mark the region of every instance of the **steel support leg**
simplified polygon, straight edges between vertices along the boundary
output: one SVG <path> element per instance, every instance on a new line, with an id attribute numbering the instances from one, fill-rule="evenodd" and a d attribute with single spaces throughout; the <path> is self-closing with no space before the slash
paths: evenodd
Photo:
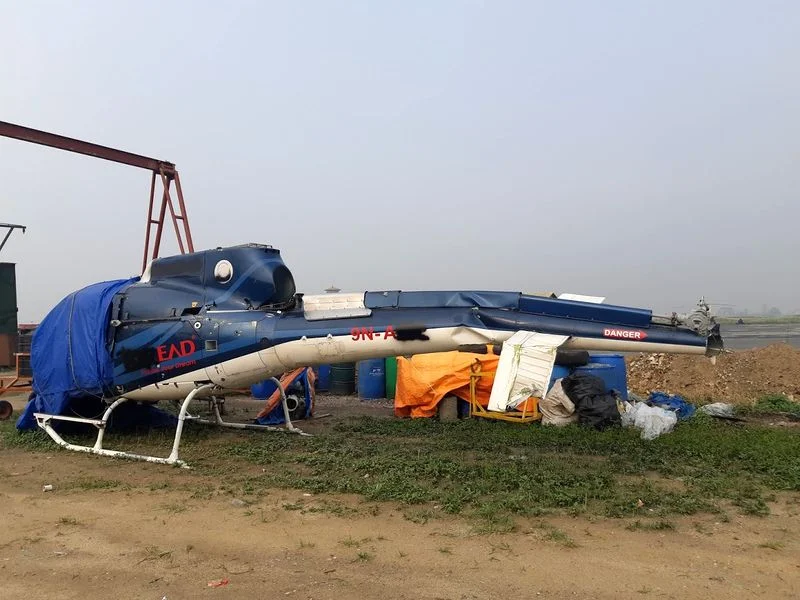
<path id="1" fill-rule="evenodd" d="M 224 421 L 221 416 L 219 409 L 218 400 L 212 396 L 211 401 L 211 406 L 214 416 L 214 421 L 197 417 L 187 417 L 194 421 L 206 424 L 235 429 L 269 431 L 277 431 L 293 433 L 303 436 L 311 436 L 293 425 L 290 418 L 285 391 L 282 385 L 278 379 L 274 377 L 270 379 L 275 382 L 280 392 L 282 406 L 286 423 L 286 427 L 282 427 L 244 423 L 233 423 Z"/>

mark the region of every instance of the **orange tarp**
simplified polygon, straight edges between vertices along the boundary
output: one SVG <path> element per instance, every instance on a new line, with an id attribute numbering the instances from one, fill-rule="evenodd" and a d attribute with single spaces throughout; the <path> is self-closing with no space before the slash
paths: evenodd
<path id="1" fill-rule="evenodd" d="M 470 379 L 471 367 L 477 362 L 480 366 L 481 372 L 487 375 L 479 379 L 476 391 L 476 400 L 483 406 L 488 406 L 489 399 L 497 367 L 499 356 L 492 354 L 490 345 L 488 354 L 479 354 L 460 352 L 451 352 L 417 355 L 410 358 L 397 357 L 397 384 L 394 407 L 396 417 L 432 417 L 436 415 L 438 403 L 447 395 L 454 395 L 468 402 L 470 398 Z"/>

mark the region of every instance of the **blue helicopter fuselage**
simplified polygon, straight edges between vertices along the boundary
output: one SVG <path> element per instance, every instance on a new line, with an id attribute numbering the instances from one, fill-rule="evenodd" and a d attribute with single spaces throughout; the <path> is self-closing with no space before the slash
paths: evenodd
<path id="1" fill-rule="evenodd" d="M 595 350 L 693 353 L 714 353 L 722 346 L 717 325 L 702 324 L 656 323 L 650 310 L 527 295 L 517 292 L 470 291 L 368 292 L 306 296 L 297 293 L 294 281 L 278 250 L 265 245 L 250 244 L 158 259 L 152 262 L 140 280 L 117 292 L 112 303 L 109 338 L 113 360 L 115 393 L 142 400 L 183 397 L 188 389 L 202 383 L 216 383 L 222 388 L 241 388 L 299 366 L 453 350 L 465 345 L 500 343 L 519 329 L 568 336 L 567 347 Z"/>

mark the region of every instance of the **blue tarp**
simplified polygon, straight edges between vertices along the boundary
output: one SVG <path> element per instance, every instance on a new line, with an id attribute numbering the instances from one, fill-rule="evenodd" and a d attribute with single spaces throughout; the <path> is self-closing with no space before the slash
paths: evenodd
<path id="1" fill-rule="evenodd" d="M 113 369 L 106 338 L 109 325 L 109 313 L 114 294 L 139 279 L 138 277 L 97 283 L 70 294 L 51 310 L 37 328 L 32 339 L 31 358 L 33 381 L 31 399 L 15 425 L 21 430 L 37 428 L 33 412 L 61 415 L 68 409 L 71 399 L 83 397 L 99 397 L 109 392 L 113 379 Z"/>
<path id="2" fill-rule="evenodd" d="M 675 412 L 680 420 L 685 420 L 693 416 L 696 411 L 695 406 L 678 395 L 670 395 L 666 393 L 658 391 L 653 391 L 647 399 L 648 404 L 660 407 L 670 411 Z"/>

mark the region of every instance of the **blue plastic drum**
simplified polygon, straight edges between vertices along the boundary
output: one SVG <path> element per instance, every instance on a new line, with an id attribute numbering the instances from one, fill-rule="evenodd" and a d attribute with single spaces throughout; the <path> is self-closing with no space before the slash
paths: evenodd
<path id="1" fill-rule="evenodd" d="M 320 365 L 316 370 L 317 376 L 316 389 L 319 391 L 327 391 L 330 389 L 331 369 L 331 365 Z"/>
<path id="2" fill-rule="evenodd" d="M 566 377 L 570 374 L 571 370 L 569 367 L 558 365 L 553 365 L 553 368 L 548 388 L 548 392 L 552 387 L 556 380 Z"/>
<path id="3" fill-rule="evenodd" d="M 372 400 L 386 397 L 385 380 L 386 382 L 385 362 L 384 358 L 375 359 L 360 361 L 358 364 L 358 394 L 360 399 Z"/>
<path id="4" fill-rule="evenodd" d="M 623 355 L 619 354 L 593 354 L 589 356 L 591 363 L 611 365 L 614 370 L 613 384 L 611 387 L 619 392 L 622 398 L 628 400 L 627 385 L 627 375 L 625 359 Z"/>
<path id="5" fill-rule="evenodd" d="M 271 396 L 273 392 L 277 389 L 277 385 L 270 379 L 251 385 L 251 395 L 256 399 L 261 400 L 265 400 Z"/>
<path id="6" fill-rule="evenodd" d="M 620 383 L 617 368 L 612 365 L 592 362 L 586 365 L 574 368 L 572 373 L 581 373 L 595 376 L 601 378 L 605 384 L 606 390 L 610 392 L 612 389 L 618 391 L 623 398 L 627 398 L 627 389 L 620 388 Z"/>

